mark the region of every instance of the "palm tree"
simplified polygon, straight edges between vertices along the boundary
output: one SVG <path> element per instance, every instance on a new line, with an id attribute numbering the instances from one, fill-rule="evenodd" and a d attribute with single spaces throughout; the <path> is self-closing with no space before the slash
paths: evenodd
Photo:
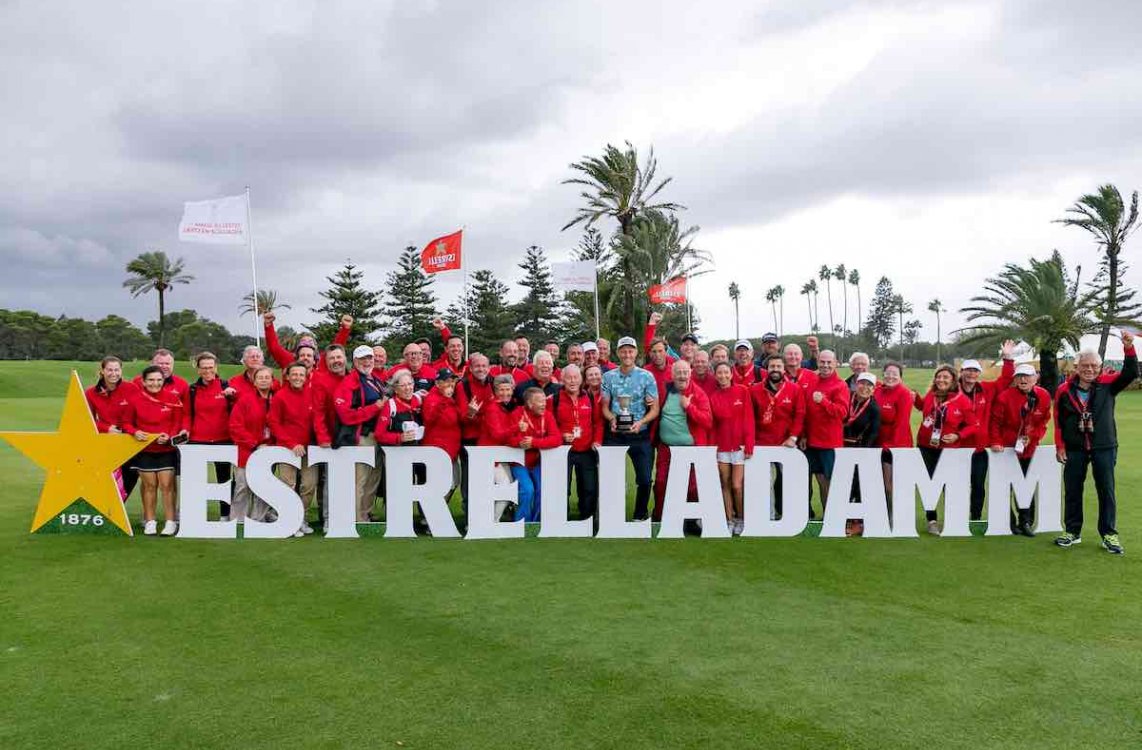
<path id="1" fill-rule="evenodd" d="M 819 288 L 816 279 L 810 279 L 807 284 L 813 298 L 813 315 L 811 319 L 811 330 L 815 332 L 819 329 Z"/>
<path id="2" fill-rule="evenodd" d="M 913 308 L 911 304 L 905 301 L 901 294 L 895 294 L 892 299 L 892 305 L 894 312 L 898 313 L 899 321 L 899 328 L 900 360 L 904 362 L 904 334 L 905 330 L 904 321 L 904 316 L 913 312 Z"/>
<path id="3" fill-rule="evenodd" d="M 960 309 L 972 325 L 959 330 L 961 343 L 987 349 L 1008 339 L 1026 341 L 1039 352 L 1041 381 L 1044 387 L 1053 392 L 1057 379 L 1057 357 L 1064 343 L 1078 350 L 1082 336 L 1099 331 L 1101 324 L 1095 313 L 1100 301 L 1099 289 L 1079 294 L 1080 266 L 1072 281 L 1057 250 L 1048 260 L 1042 261 L 1032 258 L 1028 267 L 1007 263 L 997 276 L 987 279 L 983 287 L 984 293 L 971 299 L 972 305 Z"/>
<path id="4" fill-rule="evenodd" d="M 771 304 L 774 326 L 774 331 L 777 331 L 778 327 L 777 308 L 776 302 L 778 295 L 777 293 L 778 287 L 773 287 L 766 291 L 765 300 Z"/>
<path id="5" fill-rule="evenodd" d="M 927 309 L 936 314 L 937 328 L 937 339 L 936 343 L 937 349 L 937 362 L 941 362 L 941 313 L 946 311 L 941 302 L 938 298 L 935 298 L 928 303 Z"/>
<path id="6" fill-rule="evenodd" d="M 735 339 L 740 339 L 740 315 L 739 310 L 740 288 L 736 282 L 731 282 L 728 289 L 729 295 L 734 304 L 735 318 Z"/>
<path id="7" fill-rule="evenodd" d="M 183 273 L 184 261 L 181 257 L 173 261 L 162 251 L 143 252 L 127 264 L 126 270 L 130 276 L 123 282 L 123 286 L 129 289 L 134 298 L 151 291 L 156 291 L 158 295 L 159 312 L 158 323 L 160 348 L 165 345 L 165 292 L 175 284 L 189 284 L 195 277 Z"/>
<path id="8" fill-rule="evenodd" d="M 834 271 L 834 279 L 838 280 L 843 290 L 843 302 L 842 325 L 842 330 L 847 335 L 848 328 L 847 323 L 847 270 L 844 264 L 839 264 Z"/>
<path id="9" fill-rule="evenodd" d="M 649 286 L 680 276 L 691 278 L 711 271 L 706 267 L 712 260 L 712 256 L 706 251 L 693 247 L 692 240 L 700 227 L 694 226 L 683 229 L 676 217 L 656 210 L 651 210 L 633 221 L 630 234 L 621 236 L 614 246 L 615 263 L 607 277 L 609 291 L 606 306 L 606 314 L 609 319 L 617 321 L 617 330 L 628 331 L 640 330 L 649 314 L 646 291 Z"/>
<path id="10" fill-rule="evenodd" d="M 253 304 L 253 292 L 247 293 L 243 298 L 243 303 L 239 309 L 241 315 L 252 314 L 260 315 L 278 309 L 292 309 L 290 305 L 278 301 L 278 296 L 276 290 L 266 289 L 259 289 L 257 292 L 257 305 Z"/>
<path id="11" fill-rule="evenodd" d="M 1118 188 L 1110 183 L 1099 187 L 1098 193 L 1084 195 L 1066 212 L 1073 215 L 1055 221 L 1064 225 L 1080 227 L 1092 235 L 1104 254 L 1104 261 L 1107 272 L 1107 285 L 1105 289 L 1105 305 L 1100 315 L 1102 322 L 1100 333 L 1099 354 L 1104 357 L 1111 326 L 1125 321 L 1118 320 L 1119 311 L 1120 255 L 1124 243 L 1136 228 L 1139 217 L 1139 193 L 1135 191 L 1128 211 Z"/>
<path id="12" fill-rule="evenodd" d="M 826 283 L 828 307 L 830 327 L 829 330 L 835 334 L 834 328 L 835 328 L 831 298 L 831 280 L 833 277 L 833 271 L 826 265 L 822 265 L 819 270 L 818 277 Z"/>
<path id="13" fill-rule="evenodd" d="M 618 221 L 622 235 L 630 235 L 636 216 L 652 210 L 663 212 L 681 210 L 685 207 L 673 202 L 652 202 L 658 193 L 670 183 L 673 178 L 667 177 L 655 184 L 656 161 L 652 146 L 644 164 L 640 164 L 637 149 L 628 141 L 623 150 L 608 143 L 602 157 L 585 157 L 569 166 L 584 176 L 565 179 L 562 184 L 576 184 L 585 188 L 580 194 L 584 202 L 573 219 L 563 226 L 564 230 L 581 223 L 589 227 L 601 218 L 610 217 Z"/>
<path id="14" fill-rule="evenodd" d="M 815 282 L 811 281 L 802 286 L 800 293 L 806 297 L 809 315 L 810 330 L 814 324 L 813 315 L 812 294 L 815 288 Z"/>
<path id="15" fill-rule="evenodd" d="M 861 297 L 860 288 L 860 275 L 858 270 L 854 268 L 850 270 L 848 277 L 848 283 L 856 288 L 858 307 L 858 324 L 857 329 L 858 335 L 863 328 L 863 318 Z"/>
<path id="16" fill-rule="evenodd" d="M 774 287 L 775 292 L 780 308 L 780 314 L 779 321 L 776 332 L 779 336 L 783 335 L 784 306 L 783 299 L 785 292 L 784 286 L 780 284 Z"/>

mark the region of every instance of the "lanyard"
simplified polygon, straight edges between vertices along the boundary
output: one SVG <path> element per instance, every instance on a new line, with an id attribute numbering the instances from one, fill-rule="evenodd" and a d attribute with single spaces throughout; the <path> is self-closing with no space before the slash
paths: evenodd
<path id="1" fill-rule="evenodd" d="M 865 399 L 863 403 L 857 406 L 857 398 L 854 394 L 852 398 L 849 411 L 849 416 L 846 420 L 846 425 L 853 425 L 869 407 L 873 398 Z"/>

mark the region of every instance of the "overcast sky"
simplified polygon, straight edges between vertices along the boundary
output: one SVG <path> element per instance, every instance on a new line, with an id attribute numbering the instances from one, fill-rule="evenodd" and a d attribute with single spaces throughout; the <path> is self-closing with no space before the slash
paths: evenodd
<path id="1" fill-rule="evenodd" d="M 116 13 L 106 3 L 43 1 L 0 4 L 4 155 L 0 159 L 0 306 L 95 318 L 114 311 L 140 324 L 155 316 L 155 299 L 133 300 L 121 285 L 127 261 L 149 248 L 183 257 L 196 282 L 169 295 L 168 309 L 192 308 L 237 330 L 251 330 L 237 308 L 249 285 L 249 260 L 243 249 L 179 243 L 175 235 L 183 203 L 251 190 L 259 279 L 294 307 L 279 317 L 297 328 L 309 322 L 326 277 L 351 258 L 379 288 L 401 249 L 463 226 L 470 268 L 488 267 L 513 280 L 525 246 L 539 244 L 556 260 L 566 259 L 580 234 L 559 229 L 576 211 L 578 190 L 563 184 L 570 162 L 624 140 L 656 151 L 661 174 L 675 177 L 664 196 L 688 206 L 682 221 L 702 227 L 695 244 L 713 253 L 715 270 L 691 283 L 706 338 L 734 335 L 729 281 L 743 288 L 742 331 L 754 336 L 774 326 L 763 293 L 776 283 L 786 286 L 785 330 L 808 328 L 806 300 L 797 293 L 822 263 L 859 268 L 866 304 L 878 277 L 888 274 L 935 336 L 927 301 L 938 296 L 951 311 L 963 305 L 1002 264 L 1060 251 L 1092 274 L 1099 256 L 1083 232 L 1052 224 L 1078 196 L 1110 181 L 1126 192 L 1142 187 L 1141 3 L 1131 0 L 882 1 L 800 0 L 773 2 L 286 2 L 133 3 Z M 1127 246 L 1130 286 L 1142 285 L 1142 237 Z M 444 307 L 460 291 L 458 274 L 444 274 L 436 285 Z"/>

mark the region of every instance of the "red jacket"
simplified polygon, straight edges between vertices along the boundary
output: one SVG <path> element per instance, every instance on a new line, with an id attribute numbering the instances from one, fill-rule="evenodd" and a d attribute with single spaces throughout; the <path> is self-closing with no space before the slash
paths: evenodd
<path id="1" fill-rule="evenodd" d="M 560 435 L 573 434 L 575 427 L 579 428 L 580 435 L 569 444 L 573 452 L 584 452 L 592 449 L 593 445 L 602 444 L 603 436 L 603 420 L 600 402 L 582 390 L 573 398 L 564 388 L 549 398 L 549 410 L 554 414 Z"/>
<path id="2" fill-rule="evenodd" d="M 517 385 L 531 378 L 531 374 L 524 368 L 514 367 L 509 370 L 502 365 L 497 364 L 490 366 L 489 370 L 488 379 L 493 381 L 496 376 L 503 374 L 511 374 L 514 380 Z"/>
<path id="3" fill-rule="evenodd" d="M 800 438 L 804 431 L 805 409 L 805 393 L 796 383 L 785 379 L 780 385 L 776 393 L 770 391 L 766 382 L 760 382 L 753 385 L 750 390 L 754 419 L 754 445 L 759 446 L 780 446 L 789 438 Z"/>
<path id="4" fill-rule="evenodd" d="M 494 402 L 494 392 L 491 375 L 487 376 L 483 382 L 477 380 L 469 373 L 458 382 L 454 396 L 461 416 L 462 441 L 476 441 L 480 438 L 483 410 Z M 473 399 L 479 402 L 481 406 L 474 416 L 469 417 L 468 412 L 469 404 Z"/>
<path id="5" fill-rule="evenodd" d="M 515 429 L 510 433 L 508 444 L 517 448 L 525 437 L 532 437 L 532 447 L 525 451 L 525 465 L 530 468 L 538 465 L 540 458 L 539 450 L 559 447 L 562 443 L 562 436 L 551 410 L 545 410 L 542 417 L 533 414 L 523 405 L 512 411 L 510 422 Z M 520 424 L 525 424 L 524 428 L 520 428 Z"/>
<path id="6" fill-rule="evenodd" d="M 428 364 L 438 371 L 443 368 L 447 367 L 459 378 L 464 377 L 467 372 L 467 361 L 462 354 L 461 360 L 459 364 L 454 364 L 449 362 L 447 352 L 445 351 L 441 353 L 440 357 Z M 446 324 L 440 331 L 440 334 L 445 348 L 452 337 L 451 331 Z"/>
<path id="7" fill-rule="evenodd" d="M 237 393 L 235 397 L 237 399 L 249 394 L 256 394 L 257 390 L 245 371 L 228 379 L 229 386 L 234 388 Z M 271 391 L 275 392 L 281 388 L 281 383 L 275 379 L 271 385 Z"/>
<path id="8" fill-rule="evenodd" d="M 643 368 L 651 373 L 655 380 L 657 387 L 659 402 L 661 404 L 665 394 L 666 384 L 672 381 L 672 367 L 675 359 L 667 354 L 663 367 L 659 368 L 648 358 Z"/>
<path id="9" fill-rule="evenodd" d="M 496 401 L 485 404 L 481 410 L 481 429 L 478 441 L 478 446 L 509 446 L 513 431 L 518 431 L 518 420 L 513 422 L 512 417 L 515 410 L 514 402 L 509 400 L 506 404 Z"/>
<path id="10" fill-rule="evenodd" d="M 1051 397 L 1046 389 L 1035 385 L 1031 392 L 1036 400 L 1033 408 L 1029 408 L 1029 394 L 1025 394 L 1013 387 L 1001 392 L 991 406 L 988 444 L 1006 447 L 1013 447 L 1020 436 L 1025 438 L 1024 452 L 1017 454 L 1021 457 L 1034 455 L 1035 450 L 1045 435 L 1051 414 Z"/>
<path id="11" fill-rule="evenodd" d="M 880 423 L 879 444 L 884 448 L 913 448 L 913 440 L 911 424 L 911 415 L 915 394 L 902 384 L 890 388 L 882 384 L 877 384 L 873 396 L 880 409 Z"/>
<path id="12" fill-rule="evenodd" d="M 748 388 L 757 382 L 763 382 L 765 375 L 761 374 L 761 369 L 751 361 L 744 369 L 736 363 L 732 365 L 733 379 L 734 384 L 742 385 Z"/>
<path id="13" fill-rule="evenodd" d="M 289 385 L 279 390 L 272 399 L 267 418 L 270 429 L 272 444 L 292 449 L 297 445 L 308 446 L 313 442 L 314 428 L 312 395 L 308 384 L 299 390 Z"/>
<path id="14" fill-rule="evenodd" d="M 85 391 L 87 401 L 98 431 L 105 434 L 113 427 L 123 430 L 126 415 L 132 398 L 139 393 L 139 389 L 133 382 L 121 380 L 118 386 L 112 391 L 107 390 L 101 377 L 98 383 Z"/>
<path id="15" fill-rule="evenodd" d="M 318 370 L 313 373 L 309 388 L 313 407 L 312 411 L 315 441 L 319 445 L 330 445 L 337 426 L 334 404 L 334 392 L 345 376 L 335 374 L 327 370 Z"/>
<path id="16" fill-rule="evenodd" d="M 437 388 L 433 388 L 423 399 L 422 414 L 425 432 L 421 445 L 437 446 L 445 450 L 454 461 L 458 456 L 461 447 L 462 431 L 461 413 L 455 399 L 445 397 Z"/>
<path id="17" fill-rule="evenodd" d="M 819 376 L 816 371 L 801 367 L 798 371 L 796 379 L 787 374 L 787 379 L 795 383 L 807 393 L 813 389 L 819 379 Z"/>
<path id="18" fill-rule="evenodd" d="M 710 396 L 692 380 L 687 389 L 679 394 L 691 398 L 689 406 L 685 409 L 688 430 L 696 446 L 711 445 L 713 441 L 712 433 L 713 425 L 713 415 L 711 405 Z M 660 407 L 665 406 L 665 400 L 670 393 L 677 392 L 672 382 L 667 384 L 667 392 L 663 394 L 660 400 Z"/>
<path id="19" fill-rule="evenodd" d="M 707 371 L 706 377 L 700 377 L 696 374 L 692 374 L 691 382 L 692 382 L 699 386 L 703 391 L 707 395 L 717 388 L 717 383 L 713 373 L 713 369 Z"/>
<path id="20" fill-rule="evenodd" d="M 805 391 L 806 403 L 806 429 L 805 433 L 807 446 L 811 448 L 832 449 L 843 447 L 844 420 L 848 413 L 850 402 L 850 392 L 845 381 L 835 374 L 825 379 L 814 373 L 814 383 Z M 818 392 L 823 394 L 822 400 L 818 404 L 813 395 Z"/>
<path id="21" fill-rule="evenodd" d="M 186 380 L 175 374 L 165 380 L 162 391 L 180 401 L 184 401 L 188 393 L 189 386 Z M 131 381 L 137 388 L 140 393 L 144 391 L 142 376 L 138 375 Z"/>
<path id="22" fill-rule="evenodd" d="M 360 371 L 353 369 L 339 382 L 334 390 L 333 399 L 334 411 L 339 425 L 354 426 L 356 435 L 354 444 L 359 443 L 362 428 L 365 424 L 376 421 L 380 413 L 381 406 L 385 399 L 381 398 L 369 404 L 362 402 L 360 394 L 364 391 L 360 377 Z M 377 427 L 374 431 L 381 429 Z"/>
<path id="23" fill-rule="evenodd" d="M 377 443 L 383 445 L 414 445 L 419 443 L 402 443 L 403 427 L 405 422 L 414 421 L 423 426 L 423 402 L 420 396 L 414 394 L 409 401 L 404 401 L 394 395 L 380 403 L 379 417 L 375 433 Z"/>
<path id="24" fill-rule="evenodd" d="M 229 441 L 229 416 L 233 401 L 222 393 L 225 389 L 222 378 L 215 377 L 209 384 L 204 384 L 200 378 L 190 386 L 185 404 L 183 428 L 188 431 L 190 441 L 197 443 L 216 443 Z"/>
<path id="25" fill-rule="evenodd" d="M 941 443 L 938 447 L 951 447 L 957 448 L 974 446 L 974 437 L 977 430 L 976 416 L 969 399 L 960 393 L 956 393 L 946 400 L 943 405 L 938 407 L 933 392 L 929 391 L 922 399 L 917 395 L 923 420 L 917 431 L 916 442 L 917 447 L 937 447 L 932 445 L 930 439 L 934 428 L 939 424 L 941 431 L 941 437 L 955 433 L 958 437 L 956 442 L 951 444 Z M 970 446 L 964 443 L 970 440 Z"/>
<path id="26" fill-rule="evenodd" d="M 719 452 L 729 452 L 744 449 L 747 456 L 752 455 L 754 446 L 754 418 L 750 391 L 747 386 L 734 383 L 726 388 L 719 388 L 709 395 L 713 424 L 711 437 Z"/>
<path id="27" fill-rule="evenodd" d="M 124 432 L 132 434 L 138 431 L 155 435 L 164 433 L 172 437 L 181 431 L 183 422 L 183 403 L 166 390 L 160 392 L 157 398 L 140 389 L 129 401 L 124 413 Z M 145 452 L 164 453 L 176 450 L 170 443 L 160 444 L 153 442 L 143 449 Z"/>
<path id="28" fill-rule="evenodd" d="M 270 443 L 270 431 L 268 420 L 270 405 L 276 396 L 272 390 L 269 397 L 263 397 L 256 392 L 241 395 L 230 414 L 229 426 L 231 439 L 238 449 L 238 467 L 245 468 L 251 454 L 259 447 Z"/>
<path id="29" fill-rule="evenodd" d="M 281 344 L 273 324 L 269 323 L 264 325 L 264 335 L 267 349 L 271 357 L 280 368 L 284 368 L 293 362 L 297 360 L 296 352 L 292 352 L 284 348 Z M 341 326 L 331 343 L 344 346 L 349 340 L 351 328 Z M 327 370 L 324 357 L 324 351 L 317 349 L 317 366 L 309 375 L 318 370 Z"/>
<path id="30" fill-rule="evenodd" d="M 990 417 L 992 405 L 999 394 L 1007 389 L 1013 381 L 1015 365 L 1013 360 L 1004 360 L 1000 376 L 994 381 L 979 381 L 971 394 L 964 391 L 961 384 L 961 392 L 971 403 L 976 416 L 975 420 L 980 429 L 968 439 L 963 439 L 959 447 L 974 447 L 978 450 L 982 450 L 986 447 L 988 426 L 990 422 Z"/>
<path id="31" fill-rule="evenodd" d="M 432 365 L 422 364 L 416 373 L 412 373 L 408 365 L 404 362 L 400 362 L 385 372 L 384 379 L 389 380 L 400 371 L 409 371 L 412 375 L 414 379 L 414 389 L 418 391 L 422 390 L 427 392 L 431 390 L 436 378 L 436 370 Z"/>

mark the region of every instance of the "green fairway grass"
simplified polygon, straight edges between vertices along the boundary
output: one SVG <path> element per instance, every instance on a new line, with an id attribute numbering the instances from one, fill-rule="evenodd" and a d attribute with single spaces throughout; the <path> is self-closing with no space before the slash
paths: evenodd
<path id="1" fill-rule="evenodd" d="M 1093 485 L 1088 483 L 1084 544 L 1068 551 L 1053 547 L 1050 538 L 950 539 L 521 540 L 504 542 L 420 539 L 213 541 L 91 535 L 30 535 L 28 531 L 44 475 L 33 463 L 0 442 L 0 546 L 0 748 L 126 748 L 163 746 L 237 748 L 908 748 L 1132 748 L 1142 746 L 1142 522 L 1142 392 L 1119 397 L 1119 528 L 1128 555 L 1116 559 L 1098 548 Z M 72 365 L 92 384 L 95 364 L 2 362 L 0 366 L 0 429 L 54 430 Z M 930 372 L 907 372 L 910 385 L 926 384 Z"/>

